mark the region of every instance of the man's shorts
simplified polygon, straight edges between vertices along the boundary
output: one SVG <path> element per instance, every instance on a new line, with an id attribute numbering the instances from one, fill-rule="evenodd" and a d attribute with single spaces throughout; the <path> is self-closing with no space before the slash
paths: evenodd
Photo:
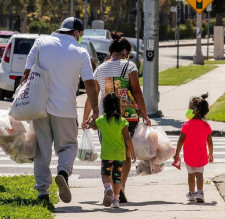
<path id="1" fill-rule="evenodd" d="M 192 167 L 188 165 L 185 163 L 188 173 L 190 174 L 198 172 L 199 173 L 203 173 L 204 171 L 204 166 L 200 167 Z"/>

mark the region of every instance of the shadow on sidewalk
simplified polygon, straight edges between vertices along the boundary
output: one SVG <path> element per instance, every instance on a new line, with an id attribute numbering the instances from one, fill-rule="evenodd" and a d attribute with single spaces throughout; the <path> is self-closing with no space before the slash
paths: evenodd
<path id="1" fill-rule="evenodd" d="M 208 206 L 213 206 L 217 205 L 217 202 L 215 201 L 202 203 L 198 203 L 194 201 L 190 201 L 190 202 L 186 204 L 188 205 L 195 205 Z"/>
<path id="2" fill-rule="evenodd" d="M 184 121 L 172 119 L 168 119 L 163 117 L 161 118 L 150 118 L 155 121 L 157 126 L 169 126 L 169 127 L 178 129 L 178 131 L 180 130 L 182 125 L 184 122 Z M 155 125 L 154 123 L 153 127 Z"/>
<path id="3" fill-rule="evenodd" d="M 159 201 L 148 201 L 144 202 L 130 202 L 121 204 L 121 206 L 140 206 L 155 205 L 162 205 L 177 204 L 182 204 L 184 203 L 175 202 Z"/>

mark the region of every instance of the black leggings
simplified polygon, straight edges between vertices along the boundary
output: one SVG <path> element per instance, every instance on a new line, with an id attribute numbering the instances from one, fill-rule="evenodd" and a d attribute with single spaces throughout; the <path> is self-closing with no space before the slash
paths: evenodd
<path id="1" fill-rule="evenodd" d="M 104 160 L 102 160 L 101 165 L 101 175 L 106 175 L 110 176 L 111 174 L 111 170 L 113 165 L 112 175 L 112 178 L 114 183 L 121 183 L 121 175 L 123 163 L 123 161 Z"/>

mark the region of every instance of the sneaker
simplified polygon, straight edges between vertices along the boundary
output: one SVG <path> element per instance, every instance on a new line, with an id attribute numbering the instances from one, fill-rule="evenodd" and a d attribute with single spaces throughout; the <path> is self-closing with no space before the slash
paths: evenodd
<path id="1" fill-rule="evenodd" d="M 119 200 L 112 200 L 111 208 L 119 208 Z"/>
<path id="2" fill-rule="evenodd" d="M 120 189 L 120 193 L 119 196 L 120 194 L 119 198 L 119 202 L 122 203 L 127 203 L 127 199 L 124 192 L 121 190 Z"/>
<path id="3" fill-rule="evenodd" d="M 103 204 L 105 207 L 109 207 L 111 205 L 112 201 L 112 197 L 113 193 L 111 187 L 109 187 L 105 189 L 104 195 Z"/>
<path id="4" fill-rule="evenodd" d="M 195 201 L 196 199 L 196 192 L 190 192 L 186 194 L 186 196 L 189 200 L 190 201 Z"/>
<path id="5" fill-rule="evenodd" d="M 47 193 L 46 195 L 42 195 L 38 196 L 38 201 L 41 202 L 50 202 L 49 196 Z"/>
<path id="6" fill-rule="evenodd" d="M 56 176 L 55 181 L 59 189 L 59 196 L 61 200 L 65 203 L 67 203 L 71 202 L 71 194 L 70 189 L 68 185 L 68 174 L 64 171 L 59 171 L 58 175 Z"/>
<path id="7" fill-rule="evenodd" d="M 196 197 L 197 203 L 204 203 L 204 195 L 203 191 L 197 191 Z"/>

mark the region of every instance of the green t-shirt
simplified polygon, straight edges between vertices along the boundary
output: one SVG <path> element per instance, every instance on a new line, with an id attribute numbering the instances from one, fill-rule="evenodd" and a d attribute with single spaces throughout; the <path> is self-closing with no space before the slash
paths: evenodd
<path id="1" fill-rule="evenodd" d="M 102 137 L 101 148 L 101 159 L 105 160 L 109 160 L 124 161 L 126 158 L 126 151 L 124 139 L 122 132 L 122 130 L 124 127 L 129 125 L 128 121 L 122 117 L 120 117 L 119 122 L 115 122 L 115 117 L 112 117 L 108 122 L 105 115 L 103 115 L 96 119 L 96 124 L 98 128 L 101 132 Z"/>

